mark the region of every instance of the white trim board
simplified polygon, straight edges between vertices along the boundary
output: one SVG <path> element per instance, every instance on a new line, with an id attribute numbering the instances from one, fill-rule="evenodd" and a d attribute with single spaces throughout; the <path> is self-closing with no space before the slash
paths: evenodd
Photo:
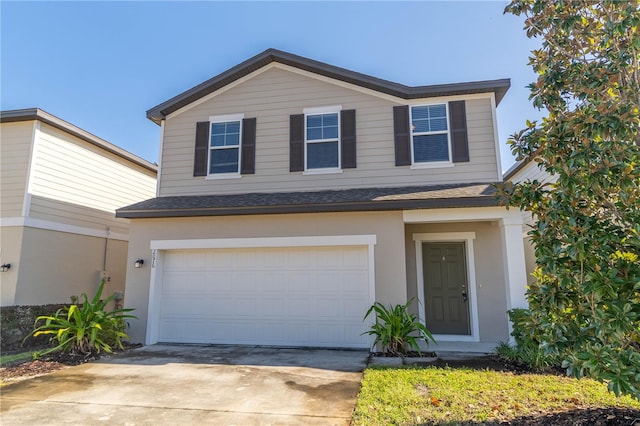
<path id="1" fill-rule="evenodd" d="M 480 207 L 458 208 L 425 209 L 407 210 L 403 210 L 403 217 L 404 223 L 450 222 L 471 221 L 491 221 L 499 219 L 506 219 L 514 221 L 514 223 L 518 220 L 522 221 L 521 212 L 515 209 L 508 210 L 504 207 Z"/>
<path id="2" fill-rule="evenodd" d="M 161 304 L 161 287 L 163 279 L 163 264 L 165 251 L 170 250 L 205 249 L 261 248 L 353 246 L 367 246 L 368 256 L 368 280 L 370 300 L 370 306 L 375 302 L 375 258 L 374 247 L 376 243 L 376 235 L 344 235 L 342 236 L 313 236 L 291 237 L 241 238 L 215 239 L 163 240 L 152 240 L 150 245 L 152 256 L 149 291 L 147 322 L 145 344 L 150 345 L 158 342 L 159 324 L 159 311 Z M 372 337 L 369 347 L 374 342 Z"/>
<path id="3" fill-rule="evenodd" d="M 28 216 L 30 211 L 33 185 L 33 179 L 34 169 L 40 138 L 41 126 L 39 120 L 35 120 L 33 125 L 29 156 L 27 166 L 27 176 L 23 203 L 22 216 Z"/>
<path id="4" fill-rule="evenodd" d="M 343 236 L 321 236 L 287 237 L 243 238 L 213 239 L 160 240 L 152 240 L 150 244 L 151 249 L 165 250 L 186 249 L 205 249 L 228 248 L 284 247 L 325 246 L 366 245 L 376 245 L 376 235 L 345 235 Z"/>
<path id="5" fill-rule="evenodd" d="M 499 134 L 497 124 L 497 109 L 495 97 L 495 93 L 491 93 L 491 104 L 492 124 L 494 132 L 494 137 L 496 154 L 497 176 L 497 182 L 503 182 L 503 176 L 501 160 L 501 155 L 499 138 Z"/>
<path id="6" fill-rule="evenodd" d="M 0 227 L 28 227 L 52 231 L 69 233 L 87 236 L 113 239 L 115 240 L 128 241 L 130 235 L 122 233 L 114 233 L 108 230 L 105 225 L 105 230 L 101 230 L 93 228 L 82 227 L 73 225 L 33 218 L 14 217 L 0 219 Z"/>
<path id="7" fill-rule="evenodd" d="M 449 233 L 415 233 L 412 237 L 415 244 L 416 260 L 416 270 L 417 274 L 416 278 L 418 299 L 421 303 L 418 309 L 419 319 L 424 325 L 426 316 L 424 301 L 424 285 L 422 255 L 422 242 L 461 242 L 465 243 L 465 254 L 466 254 L 469 295 L 469 314 L 471 335 L 434 335 L 435 341 L 442 341 L 479 342 L 479 325 L 477 301 L 476 275 L 475 268 L 475 260 L 473 242 L 476 237 L 476 232 L 453 232 Z"/>

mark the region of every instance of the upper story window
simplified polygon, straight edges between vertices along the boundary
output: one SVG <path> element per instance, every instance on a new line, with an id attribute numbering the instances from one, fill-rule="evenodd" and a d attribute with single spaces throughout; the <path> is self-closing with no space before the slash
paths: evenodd
<path id="1" fill-rule="evenodd" d="M 355 109 L 343 110 L 341 106 L 330 106 L 328 107 L 305 108 L 302 114 L 295 114 L 290 116 L 290 146 L 289 155 L 291 172 L 302 172 L 306 174 L 342 173 L 344 169 L 356 168 L 356 113 Z"/>
<path id="2" fill-rule="evenodd" d="M 435 105 L 412 106 L 411 111 L 412 164 L 423 163 L 450 162 L 450 156 L 449 127 L 447 113 L 447 104 L 433 104 Z"/>
<path id="3" fill-rule="evenodd" d="M 210 121 L 196 122 L 193 176 L 209 179 L 218 179 L 237 178 L 247 174 L 255 174 L 256 122 L 256 118 L 244 118 L 244 114 L 238 114 L 208 117 Z"/>
<path id="4" fill-rule="evenodd" d="M 466 100 L 453 100 L 445 103 L 408 106 L 408 105 L 393 106 L 394 136 L 395 160 L 396 166 L 410 166 L 415 169 L 435 167 L 452 167 L 457 163 L 470 162 L 466 118 Z"/>
<path id="5" fill-rule="evenodd" d="M 305 110 L 305 170 L 317 170 L 321 169 L 330 170 L 340 170 L 340 107 L 329 107 L 327 108 L 314 108 Z"/>
<path id="6" fill-rule="evenodd" d="M 242 139 L 242 123 L 243 115 L 232 115 L 228 116 L 218 116 L 210 117 L 209 159 L 208 168 L 209 175 L 228 175 L 232 174 L 236 175 L 240 173 L 240 143 Z"/>

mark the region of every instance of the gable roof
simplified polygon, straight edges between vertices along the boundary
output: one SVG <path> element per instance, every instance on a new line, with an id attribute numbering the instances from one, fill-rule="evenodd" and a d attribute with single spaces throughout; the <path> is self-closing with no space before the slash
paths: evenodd
<path id="1" fill-rule="evenodd" d="M 513 176 L 521 170 L 531 161 L 531 157 L 528 157 L 528 158 L 520 160 L 513 164 L 503 175 L 503 180 L 506 181 L 510 180 Z"/>
<path id="2" fill-rule="evenodd" d="M 410 209 L 420 209 L 497 206 L 499 202 L 494 184 L 488 183 L 474 183 L 470 184 L 458 184 L 379 188 L 366 188 L 301 192 L 258 193 L 192 196 L 171 196 L 154 198 L 116 210 L 116 217 L 131 218 L 184 217 L 199 216 L 246 215 L 286 213 L 341 212 L 366 211 L 384 211 Z"/>
<path id="3" fill-rule="evenodd" d="M 123 149 L 80 128 L 49 113 L 39 108 L 30 108 L 28 109 L 10 110 L 0 111 L 0 123 L 4 123 L 28 121 L 37 120 L 52 126 L 92 144 L 104 150 L 153 172 L 157 174 L 158 166 Z"/>
<path id="4" fill-rule="evenodd" d="M 275 49 L 268 49 L 263 52 L 192 88 L 152 108 L 147 111 L 147 118 L 158 124 L 168 115 L 197 100 L 273 62 L 280 63 L 313 73 L 359 86 L 404 99 L 411 99 L 468 94 L 494 92 L 496 99 L 496 106 L 501 101 L 510 86 L 510 79 L 504 79 L 423 86 L 407 86 L 331 65 Z"/>

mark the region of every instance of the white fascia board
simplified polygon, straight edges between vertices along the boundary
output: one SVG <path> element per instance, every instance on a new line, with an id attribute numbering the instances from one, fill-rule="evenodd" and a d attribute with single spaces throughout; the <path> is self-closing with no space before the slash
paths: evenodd
<path id="1" fill-rule="evenodd" d="M 403 211 L 403 218 L 405 223 L 449 222 L 472 221 L 489 221 L 507 218 L 512 218 L 515 220 L 516 216 L 521 218 L 520 212 L 516 209 L 507 210 L 505 207 L 496 206 L 494 207 L 481 207 L 459 208 L 435 209 L 427 209 L 407 210 Z"/>
<path id="2" fill-rule="evenodd" d="M 494 137 L 496 154 L 497 176 L 497 181 L 502 183 L 503 179 L 503 174 L 501 162 L 501 154 L 499 136 L 497 124 L 497 110 L 495 98 L 495 94 L 491 92 L 491 102 L 492 124 L 494 132 Z"/>
<path id="3" fill-rule="evenodd" d="M 273 248 L 278 247 L 307 247 L 330 246 L 354 246 L 363 245 L 370 246 L 376 244 L 376 235 L 346 235 L 342 236 L 320 236 L 286 237 L 248 238 L 206 239 L 166 240 L 152 240 L 150 244 L 150 249 L 165 250 L 194 249 L 254 248 L 265 247 Z"/>
<path id="4" fill-rule="evenodd" d="M 160 126 L 160 139 L 158 155 L 158 163 L 156 179 L 156 197 L 160 197 L 160 184 L 161 180 L 162 160 L 163 153 L 164 139 L 165 124 L 166 120 L 162 119 Z"/>

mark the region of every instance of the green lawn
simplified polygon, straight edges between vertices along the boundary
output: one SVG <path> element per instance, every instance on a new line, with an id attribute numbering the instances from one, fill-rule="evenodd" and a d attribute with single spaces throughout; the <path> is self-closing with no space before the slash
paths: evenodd
<path id="1" fill-rule="evenodd" d="M 640 402 L 628 397 L 617 398 L 606 390 L 606 386 L 589 379 L 578 380 L 554 375 L 532 374 L 521 374 L 461 368 L 414 367 L 398 368 L 372 367 L 365 370 L 361 390 L 353 417 L 353 425 L 405 425 L 436 422 L 455 424 L 461 422 L 504 421 L 523 416 L 591 407 L 626 407 L 640 409 Z"/>

